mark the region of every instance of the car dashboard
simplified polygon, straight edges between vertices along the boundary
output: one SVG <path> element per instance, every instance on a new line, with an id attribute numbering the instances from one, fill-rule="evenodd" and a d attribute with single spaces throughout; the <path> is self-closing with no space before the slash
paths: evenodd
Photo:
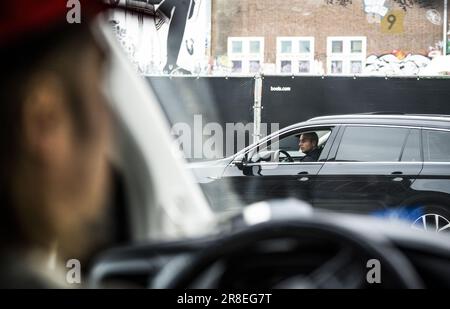
<path id="1" fill-rule="evenodd" d="M 340 289 L 371 288 L 450 288 L 450 236 L 414 231 L 404 226 L 381 221 L 383 220 L 350 215 L 321 214 L 312 218 L 280 220 L 249 226 L 239 226 L 230 231 L 203 238 L 180 241 L 134 245 L 113 249 L 98 258 L 91 270 L 90 277 L 91 287 L 98 288 L 160 288 L 265 289 L 297 289 L 336 288 Z M 372 260 L 381 260 L 379 280 L 371 280 Z M 417 283 L 408 286 L 407 280 Z M 352 239 L 347 242 L 347 235 Z M 396 261 L 397 268 L 392 261 Z"/>

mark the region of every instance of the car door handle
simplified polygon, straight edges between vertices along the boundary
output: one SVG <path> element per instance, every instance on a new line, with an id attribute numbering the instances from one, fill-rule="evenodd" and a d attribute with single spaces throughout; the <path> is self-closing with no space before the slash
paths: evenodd
<path id="1" fill-rule="evenodd" d="M 394 171 L 396 172 L 392 172 L 391 175 L 395 176 L 399 176 L 403 175 L 403 172 L 399 171 Z M 395 182 L 399 182 L 403 181 L 403 177 L 396 177 L 391 180 Z"/>
<path id="2" fill-rule="evenodd" d="M 310 174 L 306 171 L 301 171 L 303 172 L 299 172 L 298 175 L 303 176 L 305 177 L 298 178 L 297 180 L 301 182 L 305 182 L 309 180 L 309 179 L 310 178 L 305 176 L 308 175 Z"/>

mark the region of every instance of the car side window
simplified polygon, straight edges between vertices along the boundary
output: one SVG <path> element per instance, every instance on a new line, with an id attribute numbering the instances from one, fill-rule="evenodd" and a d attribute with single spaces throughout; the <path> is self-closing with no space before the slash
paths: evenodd
<path id="1" fill-rule="evenodd" d="M 420 141 L 420 130 L 416 129 L 412 129 L 409 134 L 402 154 L 401 161 L 404 162 L 421 162 L 422 160 L 421 156 Z"/>
<path id="2" fill-rule="evenodd" d="M 280 138 L 271 139 L 267 144 L 262 144 L 257 148 L 249 152 L 250 162 L 254 163 L 259 162 L 263 163 L 266 162 L 277 162 L 281 163 L 296 162 L 302 162 L 302 160 L 306 154 L 301 151 L 299 144 L 299 139 L 301 134 L 314 132 L 317 136 L 318 140 L 317 146 L 319 155 L 325 147 L 332 132 L 332 128 L 320 128 L 322 129 L 310 130 L 300 130 L 286 134 Z M 288 160 L 287 154 L 292 160 L 293 161 Z M 276 152 L 283 151 L 278 154 L 278 158 Z"/>
<path id="3" fill-rule="evenodd" d="M 298 153 L 298 137 L 295 135 L 290 135 L 286 137 L 281 139 L 275 147 L 279 146 L 279 149 L 287 151 L 287 152 L 295 154 L 297 151 Z"/>
<path id="4" fill-rule="evenodd" d="M 403 128 L 351 126 L 346 128 L 344 133 L 336 155 L 336 161 L 363 162 L 375 162 L 379 161 L 384 162 L 394 162 L 399 161 L 402 150 L 409 131 L 409 129 Z"/>
<path id="5" fill-rule="evenodd" d="M 432 162 L 450 162 L 450 132 L 446 131 L 425 130 L 423 131 L 424 137 L 424 156 L 425 161 Z"/>

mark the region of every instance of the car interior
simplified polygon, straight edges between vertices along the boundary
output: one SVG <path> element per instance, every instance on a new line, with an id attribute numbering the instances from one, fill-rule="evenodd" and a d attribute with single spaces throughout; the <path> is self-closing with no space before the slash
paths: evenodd
<path id="1" fill-rule="evenodd" d="M 314 132 L 318 135 L 319 141 L 317 146 L 321 152 L 323 151 L 331 134 L 332 130 L 330 129 L 311 130 L 307 129 L 302 131 L 297 131 L 284 134 L 279 138 L 277 138 L 264 142 L 259 146 L 249 152 L 250 156 L 249 163 L 268 162 L 299 162 L 305 155 L 299 148 L 299 138 L 301 134 Z"/>
<path id="2" fill-rule="evenodd" d="M 369 38 L 328 36 L 324 41 L 325 51 L 314 51 L 314 38 L 296 36 L 275 38 L 265 45 L 272 45 L 271 62 L 265 67 L 282 71 L 264 76 L 264 38 L 246 36 L 239 40 L 230 34 L 243 28 L 262 28 L 247 20 L 234 19 L 237 14 L 259 12 L 278 19 L 284 12 L 276 7 L 285 1 L 237 1 L 217 1 L 223 9 L 213 17 L 211 1 L 134 1 L 145 13 L 129 13 L 124 1 L 109 1 L 124 4 L 112 23 L 111 16 L 103 16 L 96 21 L 95 39 L 108 52 L 108 69 L 103 86 L 114 140 L 107 153 L 111 183 L 102 230 L 107 235 L 88 256 L 81 260 L 84 282 L 78 286 L 93 289 L 207 289 L 240 290 L 311 289 L 399 289 L 450 288 L 450 221 L 441 221 L 436 212 L 430 212 L 414 221 L 388 207 L 396 204 L 377 199 L 378 213 L 365 211 L 371 207 L 366 200 L 368 187 L 375 196 L 408 189 L 416 183 L 408 178 L 412 167 L 417 179 L 426 164 L 445 182 L 438 184 L 436 191 L 443 196 L 450 183 L 449 174 L 437 164 L 450 165 L 450 129 L 428 131 L 424 129 L 377 125 L 341 125 L 337 122 L 315 122 L 308 118 L 292 123 L 288 120 L 289 100 L 302 108 L 309 104 L 307 95 L 295 93 L 295 81 L 311 91 L 325 104 L 309 108 L 313 116 L 338 110 L 332 93 L 346 93 L 350 103 L 347 107 L 373 109 L 372 103 L 384 89 L 381 82 L 391 82 L 406 95 L 405 74 L 394 78 L 378 70 L 377 88 L 370 85 L 365 106 L 352 97 L 352 82 L 366 79 L 362 71 L 368 57 L 378 58 L 365 51 Z M 373 29 L 390 31 L 394 23 L 382 1 L 360 1 L 363 20 Z M 299 149 L 299 137 L 306 133 L 318 134 L 319 163 L 301 163 L 306 154 Z M 185 61 L 193 67 L 190 76 L 177 63 L 178 54 L 188 57 L 208 48 L 225 54 L 201 62 Z M 313 11 L 301 9 L 302 1 L 295 1 L 287 10 L 289 17 L 300 17 L 322 22 L 333 10 L 325 6 L 325 15 L 316 18 Z M 356 1 L 319 1 L 303 1 L 316 9 L 324 5 L 338 6 L 339 12 L 354 12 L 347 9 Z M 305 196 L 325 192 L 318 200 L 334 195 L 330 208 L 313 207 Z M 389 1 L 401 18 L 418 1 Z M 167 38 L 175 33 L 180 45 L 171 64 L 169 48 L 175 43 L 161 44 L 163 34 Z M 219 17 L 227 19 L 232 30 L 212 35 L 218 26 L 212 23 Z M 440 30 L 443 22 L 428 10 L 420 17 Z M 201 19 L 204 11 L 209 12 L 209 29 L 203 23 L 185 36 L 185 30 Z M 285 124 L 274 133 L 261 134 L 261 123 Z M 272 197 L 247 204 L 245 198 L 262 192 Z M 70 187 L 75 181 L 71 178 L 62 186 L 66 195 L 75 196 Z M 434 179 L 427 182 L 418 189 L 430 196 Z M 239 145 L 239 130 L 244 131 L 241 146 L 226 154 L 227 146 Z M 201 65 L 217 72 L 217 76 L 202 76 Z M 441 91 L 412 84 L 429 96 Z M 318 69 L 313 76 L 305 76 L 313 66 L 328 68 L 330 74 Z M 274 104 L 264 109 L 262 94 L 272 97 Z M 408 57 L 396 51 L 392 67 Z M 393 170 L 379 172 L 376 168 L 386 161 Z M 186 16 L 180 16 L 180 5 L 191 4 Z M 364 174 L 362 162 L 374 167 L 372 174 Z M 383 104 L 404 107 L 408 104 L 393 100 Z M 330 54 L 323 62 L 314 59 L 316 54 Z M 353 200 L 342 196 L 345 189 L 357 197 Z M 217 41 L 226 42 L 230 46 L 210 47 Z M 42 147 L 52 153 L 52 139 Z M 180 20 L 184 23 L 180 30 L 172 26 Z M 40 129 L 49 130 L 50 125 L 42 121 Z M 170 5 L 169 14 L 157 10 Z M 57 256 L 58 238 L 51 253 Z M 51 117 L 45 111 L 39 114 L 45 120 Z M 420 78 L 413 76 L 409 82 L 420 83 Z M 267 117 L 271 108 L 277 115 L 273 118 Z M 231 75 L 248 68 L 248 74 Z M 431 220 L 433 229 L 427 229 L 426 220 Z M 295 65 L 298 72 L 285 73 Z M 158 63 L 148 57 L 163 57 Z M 330 172 L 321 178 L 321 172 L 327 168 Z M 427 205 L 428 209 L 439 209 L 435 204 Z M 237 189 L 244 189 L 244 197 L 239 195 Z M 27 213 L 26 219 L 33 222 L 33 216 Z M 228 127 L 239 129 L 227 134 Z M 408 155 L 409 137 L 413 144 Z M 448 82 L 445 76 L 435 82 Z M 358 153 L 363 141 L 367 147 Z M 272 185 L 270 190 L 257 184 Z M 191 150 L 192 156 L 186 156 L 185 150 Z M 190 38 L 202 31 L 200 38 Z M 155 70 L 158 64 L 164 71 Z"/>
<path id="3" fill-rule="evenodd" d="M 275 202 L 271 205 L 252 205 L 245 214 L 234 218 L 232 232 L 224 231 L 213 236 L 183 241 L 125 246 L 109 250 L 98 257 L 90 273 L 91 287 L 110 287 L 127 286 L 137 288 L 223 288 L 227 289 L 252 288 L 268 289 L 337 288 L 446 288 L 450 287 L 448 237 L 430 238 L 422 232 L 408 232 L 396 225 L 388 224 L 384 221 L 336 214 L 305 215 L 301 206 L 291 202 Z M 366 282 L 367 263 L 373 259 L 382 263 L 382 283 L 375 286 Z M 250 224 L 251 207 L 272 207 L 272 220 L 256 224 Z"/>
<path id="4" fill-rule="evenodd" d="M 237 204 L 213 214 L 200 188 L 186 168 L 185 162 L 172 147 L 168 128 L 160 106 L 164 104 L 148 85 L 131 76 L 132 71 L 121 57 L 116 60 L 118 74 L 114 75 L 113 86 L 123 83 L 125 79 L 136 84 L 125 92 L 123 87 L 112 88 L 122 100 L 116 101 L 116 109 L 122 123 L 120 130 L 127 146 L 121 156 L 117 183 L 119 192 L 124 188 L 126 201 L 117 201 L 129 212 L 128 216 L 119 215 L 119 225 L 128 217 L 131 237 L 96 255 L 88 271 L 90 286 L 94 288 L 109 287 L 168 288 L 397 288 L 450 287 L 450 236 L 414 230 L 404 222 L 351 214 L 313 210 L 309 204 L 296 200 L 271 200 L 246 206 Z M 252 161 L 272 161 L 276 151 L 270 147 L 274 145 L 294 159 L 303 156 L 298 151 L 298 136 L 302 131 L 288 132 L 278 141 L 263 148 L 254 148 L 247 152 Z M 370 273 L 371 265 L 381 264 L 382 280 L 374 286 Z M 328 129 L 314 130 L 320 137 L 319 147 L 324 148 L 333 130 Z M 129 161 L 136 168 L 127 171 Z M 270 152 L 269 157 L 261 156 L 262 151 Z M 129 102 L 133 102 L 135 110 L 130 111 Z M 279 160 L 284 157 L 280 150 Z M 161 146 L 156 151 L 154 145 Z"/>

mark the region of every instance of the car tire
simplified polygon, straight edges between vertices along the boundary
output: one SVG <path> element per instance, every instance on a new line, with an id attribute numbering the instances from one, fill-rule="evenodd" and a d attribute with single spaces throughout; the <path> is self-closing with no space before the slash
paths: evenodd
<path id="1" fill-rule="evenodd" d="M 414 219 L 412 225 L 413 228 L 419 230 L 424 230 L 436 232 L 443 232 L 450 233 L 450 212 L 449 208 L 441 205 L 433 204 L 429 204 L 419 208 L 420 216 Z"/>

